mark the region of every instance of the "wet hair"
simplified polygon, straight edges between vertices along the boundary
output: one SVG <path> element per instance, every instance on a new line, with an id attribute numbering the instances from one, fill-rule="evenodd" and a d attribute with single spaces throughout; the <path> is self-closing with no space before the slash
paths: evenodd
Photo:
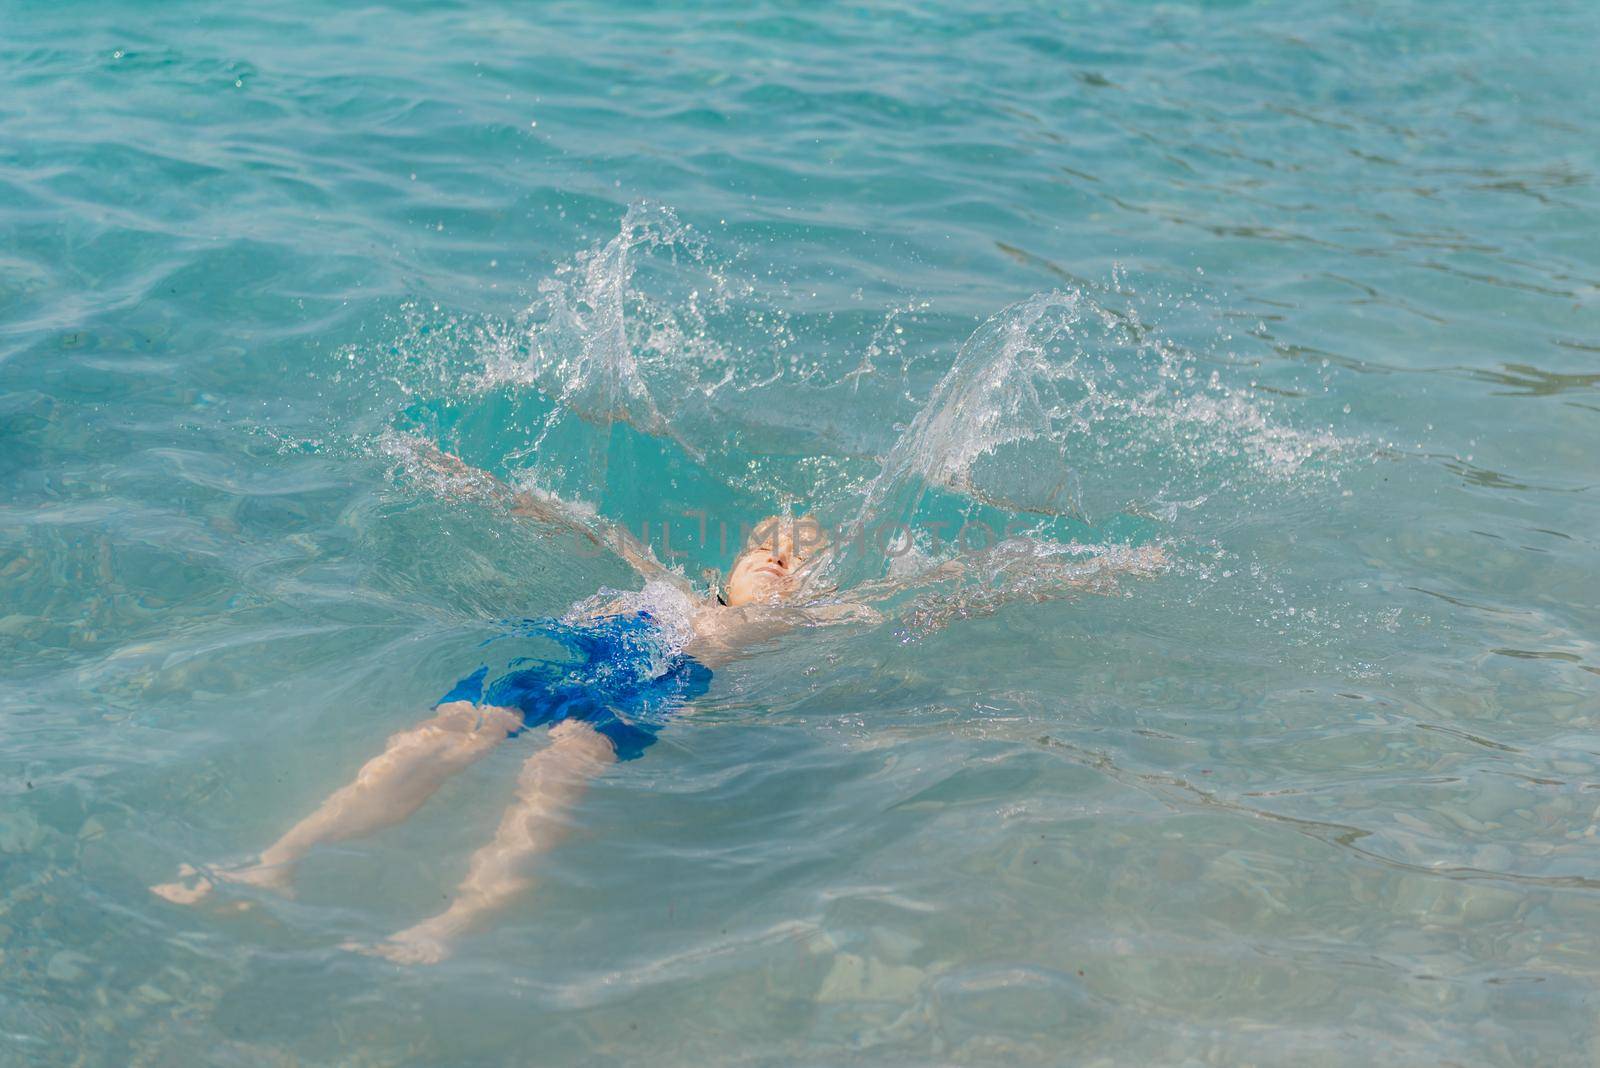
<path id="1" fill-rule="evenodd" d="M 723 573 L 717 569 L 707 567 L 701 573 L 701 579 L 707 583 L 710 592 L 718 605 L 726 607 L 728 603 L 723 589 L 724 583 Z"/>

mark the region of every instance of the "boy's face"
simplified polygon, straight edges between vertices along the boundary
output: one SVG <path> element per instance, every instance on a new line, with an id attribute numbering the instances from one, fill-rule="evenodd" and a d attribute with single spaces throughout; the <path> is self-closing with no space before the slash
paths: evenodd
<path id="1" fill-rule="evenodd" d="M 780 602 L 792 596 L 799 589 L 796 574 L 811 558 L 813 549 L 821 545 L 820 530 L 813 519 L 784 520 L 774 516 L 763 520 L 752 532 L 749 544 L 736 558 L 727 580 L 724 597 L 729 606 Z"/>

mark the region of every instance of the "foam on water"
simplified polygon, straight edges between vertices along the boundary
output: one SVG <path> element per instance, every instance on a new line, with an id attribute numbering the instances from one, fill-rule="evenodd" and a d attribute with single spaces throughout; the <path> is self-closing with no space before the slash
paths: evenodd
<path id="1" fill-rule="evenodd" d="M 694 636 L 693 619 L 696 609 L 695 601 L 681 586 L 662 580 L 651 580 L 638 590 L 626 590 L 604 587 L 594 594 L 575 603 L 562 617 L 562 623 L 576 626 L 600 616 L 626 615 L 645 613 L 657 624 L 652 630 L 651 650 L 654 658 L 652 676 L 659 675 L 669 667 L 669 661 L 683 652 Z"/>

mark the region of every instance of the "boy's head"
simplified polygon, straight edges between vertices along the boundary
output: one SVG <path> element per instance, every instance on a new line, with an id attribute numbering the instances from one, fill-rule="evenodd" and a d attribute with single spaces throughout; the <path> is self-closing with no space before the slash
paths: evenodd
<path id="1" fill-rule="evenodd" d="M 770 515 L 755 526 L 729 571 L 723 594 L 723 602 L 734 607 L 751 604 L 780 602 L 793 596 L 799 589 L 798 573 L 827 545 L 827 538 L 815 518 L 809 515 L 798 519 Z"/>

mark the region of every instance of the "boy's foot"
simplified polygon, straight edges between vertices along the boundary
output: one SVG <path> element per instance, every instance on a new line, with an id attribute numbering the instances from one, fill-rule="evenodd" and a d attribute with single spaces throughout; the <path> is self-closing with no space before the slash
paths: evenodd
<path id="1" fill-rule="evenodd" d="M 342 948 L 372 956 L 381 957 L 399 964 L 413 965 L 438 963 L 451 955 L 454 949 L 450 942 L 419 925 L 396 934 L 378 944 L 368 944 L 351 941 L 343 944 Z"/>
<path id="2" fill-rule="evenodd" d="M 287 864 L 273 865 L 250 865 L 230 870 L 202 871 L 188 864 L 181 864 L 179 870 L 179 878 L 172 882 L 150 886 L 151 892 L 175 904 L 194 905 L 210 896 L 218 881 L 255 887 L 272 891 L 288 897 L 293 897 L 292 881 L 293 867 Z"/>

